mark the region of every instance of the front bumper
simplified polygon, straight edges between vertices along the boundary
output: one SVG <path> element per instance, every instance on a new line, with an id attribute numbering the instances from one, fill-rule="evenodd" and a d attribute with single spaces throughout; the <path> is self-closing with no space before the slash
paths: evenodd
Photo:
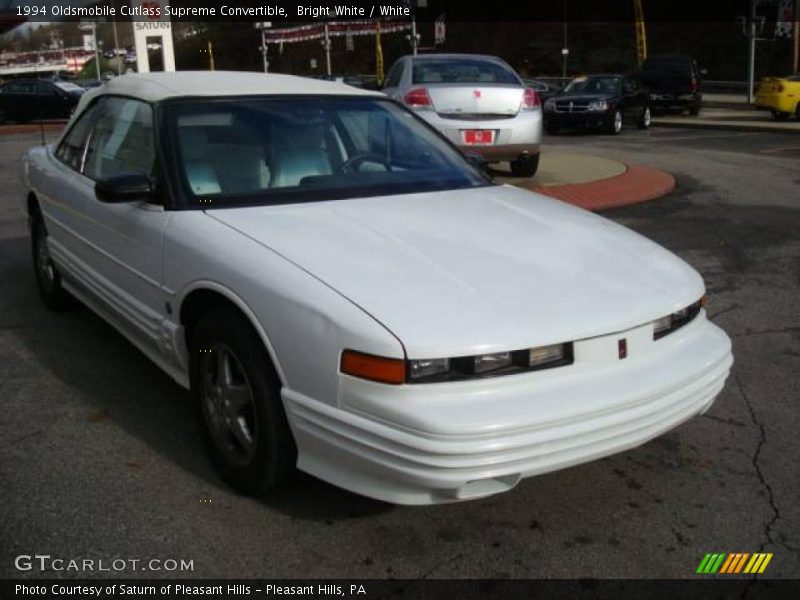
<path id="1" fill-rule="evenodd" d="M 548 127 L 581 128 L 607 128 L 611 126 L 613 115 L 613 111 L 574 112 L 574 113 L 565 112 L 547 111 L 545 118 L 545 122 Z"/>
<path id="2" fill-rule="evenodd" d="M 386 386 L 342 375 L 338 409 L 285 389 L 283 396 L 299 451 L 298 468 L 334 484 L 370 497 L 401 504 L 432 504 L 478 498 L 509 490 L 523 478 L 571 466 L 636 447 L 707 410 L 723 387 L 733 361 L 728 335 L 707 320 L 702 310 L 692 323 L 653 343 L 651 325 L 575 343 L 575 364 L 556 369 L 468 382 Z M 622 336 L 628 340 L 629 357 L 622 360 L 608 351 Z"/>
<path id="3" fill-rule="evenodd" d="M 525 154 L 535 155 L 539 153 L 542 136 L 542 110 L 538 110 L 521 111 L 511 118 L 480 120 L 463 120 L 444 117 L 431 110 L 416 111 L 418 115 L 439 131 L 453 143 L 464 151 L 480 154 L 489 162 L 514 160 Z M 494 144 L 490 145 L 465 145 L 463 135 L 465 130 L 493 130 L 495 134 Z"/>

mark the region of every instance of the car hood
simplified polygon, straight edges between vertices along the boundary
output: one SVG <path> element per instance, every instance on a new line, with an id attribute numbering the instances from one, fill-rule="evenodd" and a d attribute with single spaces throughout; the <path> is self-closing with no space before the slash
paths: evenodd
<path id="1" fill-rule="evenodd" d="M 359 306 L 396 335 L 411 358 L 432 358 L 517 349 L 597 336 L 638 326 L 697 301 L 705 291 L 701 277 L 686 263 L 646 238 L 589 212 L 546 197 L 507 186 L 489 186 L 474 189 L 264 207 L 217 209 L 206 214 L 285 257 Z"/>

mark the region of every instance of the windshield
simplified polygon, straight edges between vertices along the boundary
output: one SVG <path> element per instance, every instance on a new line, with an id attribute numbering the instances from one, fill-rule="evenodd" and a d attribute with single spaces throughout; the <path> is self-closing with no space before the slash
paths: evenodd
<path id="1" fill-rule="evenodd" d="M 82 93 L 86 91 L 85 89 L 80 86 L 70 82 L 59 81 L 54 83 L 57 87 L 66 92 L 75 92 Z"/>
<path id="2" fill-rule="evenodd" d="M 442 59 L 433 59 L 428 58 L 414 60 L 412 78 L 414 84 L 449 83 L 486 84 L 501 84 L 520 85 L 520 80 L 509 68 L 497 62 L 477 59 L 458 59 L 454 58 Z"/>
<path id="3" fill-rule="evenodd" d="M 593 76 L 591 77 L 580 77 L 575 79 L 568 84 L 564 91 L 567 93 L 589 93 L 612 94 L 619 94 L 621 91 L 621 83 L 622 77 L 618 76 Z"/>
<path id="4" fill-rule="evenodd" d="M 642 63 L 642 71 L 649 71 L 672 72 L 683 73 L 691 71 L 691 61 L 682 57 L 660 57 L 647 59 Z"/>
<path id="5" fill-rule="evenodd" d="M 205 209 L 245 203 L 272 204 L 470 188 L 489 184 L 489 179 L 469 164 L 459 152 L 413 115 L 389 101 L 375 98 L 323 97 L 272 97 L 210 100 L 184 100 L 168 106 L 169 122 L 177 142 L 181 178 L 191 204 Z"/>

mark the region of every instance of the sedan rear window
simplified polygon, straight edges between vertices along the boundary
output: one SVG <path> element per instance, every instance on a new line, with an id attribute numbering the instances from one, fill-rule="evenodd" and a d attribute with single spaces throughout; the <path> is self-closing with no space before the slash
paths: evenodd
<path id="1" fill-rule="evenodd" d="M 493 61 L 473 59 L 426 59 L 414 61 L 412 73 L 413 84 L 447 83 L 484 84 L 488 83 L 518 85 L 520 81 L 516 74 L 503 64 Z"/>
<path id="2" fill-rule="evenodd" d="M 168 126 L 174 130 L 169 137 L 176 141 L 181 182 L 191 205 L 206 208 L 255 203 L 260 204 L 310 201 L 469 188 L 489 184 L 487 178 L 467 162 L 460 152 L 415 116 L 392 102 L 376 98 L 326 97 L 252 97 L 214 100 L 182 100 L 167 104 Z"/>

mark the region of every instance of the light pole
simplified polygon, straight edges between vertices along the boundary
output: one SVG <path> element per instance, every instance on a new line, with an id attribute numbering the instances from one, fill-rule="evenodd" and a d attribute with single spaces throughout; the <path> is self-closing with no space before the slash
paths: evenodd
<path id="1" fill-rule="evenodd" d="M 263 68 L 264 73 L 267 73 L 269 64 L 267 56 L 268 51 L 268 47 L 266 41 L 266 29 L 271 28 L 272 24 L 271 22 L 258 22 L 253 26 L 257 29 L 261 31 L 261 44 L 260 49 L 262 54 Z"/>
<path id="2" fill-rule="evenodd" d="M 100 57 L 99 55 L 97 35 L 97 22 L 90 22 L 80 23 L 79 28 L 83 31 L 87 31 L 91 32 L 92 36 L 95 55 L 96 75 L 98 83 L 101 83 Z"/>
<path id="3" fill-rule="evenodd" d="M 327 75 L 330 77 L 332 73 L 331 66 L 331 57 L 330 55 L 331 43 L 329 35 L 329 30 L 327 22 L 324 26 L 324 34 L 323 45 L 325 50 L 326 56 L 326 67 Z"/>
<path id="4" fill-rule="evenodd" d="M 562 80 L 566 80 L 567 76 L 567 67 L 569 54 L 568 39 L 568 19 L 567 0 L 564 0 L 563 34 L 562 57 Z"/>
<path id="5" fill-rule="evenodd" d="M 122 61 L 118 52 L 119 47 L 117 25 L 115 17 L 112 21 L 114 44 L 114 59 L 116 62 L 117 67 L 117 71 L 118 77 L 122 72 Z"/>
<path id="6" fill-rule="evenodd" d="M 754 95 L 755 61 L 756 39 L 756 4 L 755 0 L 750 0 L 750 13 L 747 24 L 748 42 L 748 104 L 752 104 Z"/>

